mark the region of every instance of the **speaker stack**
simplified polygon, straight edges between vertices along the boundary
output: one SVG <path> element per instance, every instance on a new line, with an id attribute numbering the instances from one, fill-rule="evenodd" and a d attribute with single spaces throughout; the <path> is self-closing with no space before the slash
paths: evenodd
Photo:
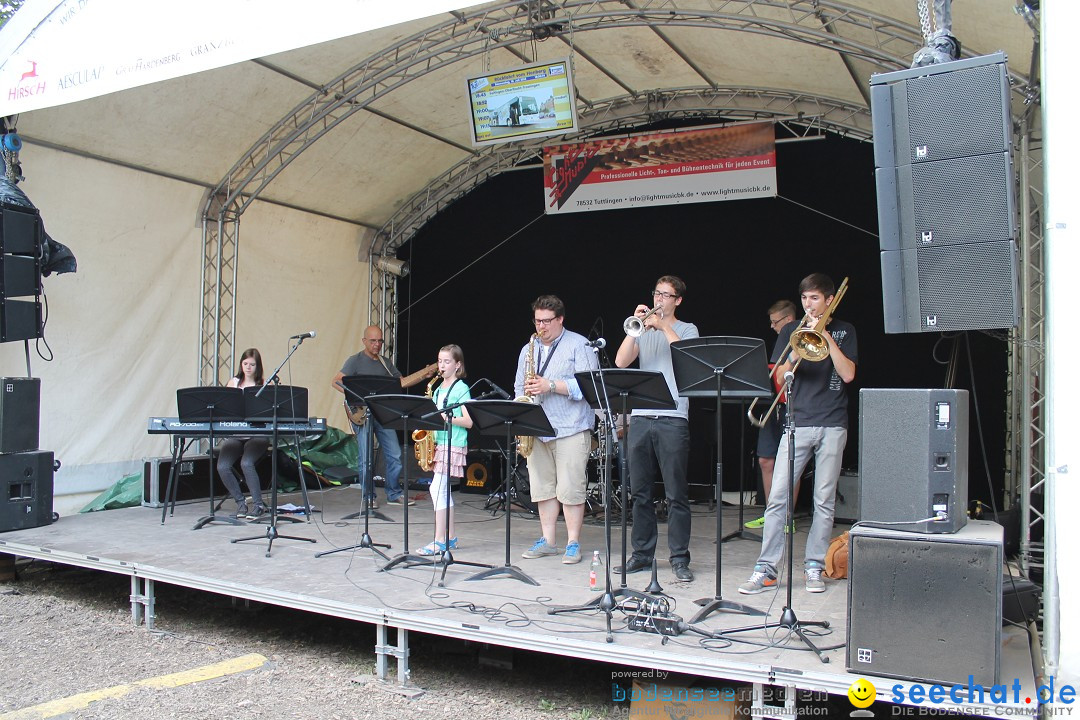
<path id="1" fill-rule="evenodd" d="M 847 669 L 852 672 L 944 684 L 967 684 L 970 675 L 987 686 L 997 683 L 1000 662 L 1004 533 L 1000 524 L 967 519 L 969 393 L 965 390 L 927 389 L 863 389 L 860 393 L 860 522 L 850 530 L 849 557 Z"/>
<path id="2" fill-rule="evenodd" d="M 39 378 L 0 378 L 0 532 L 41 526 L 51 523 L 53 518 L 53 483 L 54 461 L 53 452 L 38 451 L 40 383 Z"/>
<path id="3" fill-rule="evenodd" d="M 1012 139 L 1007 59 L 1002 52 L 987 56 L 871 76 L 871 94 L 885 326 L 886 333 L 924 332 L 1015 327 L 1018 323 L 1017 215 L 1011 153 Z"/>
<path id="4" fill-rule="evenodd" d="M 0 203 L 0 343 L 41 337 L 41 263 L 42 227 L 39 215 L 36 209 Z"/>

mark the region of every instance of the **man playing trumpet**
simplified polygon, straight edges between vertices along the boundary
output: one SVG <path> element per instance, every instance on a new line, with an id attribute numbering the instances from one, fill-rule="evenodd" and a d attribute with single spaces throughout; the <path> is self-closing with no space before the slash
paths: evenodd
<path id="1" fill-rule="evenodd" d="M 670 343 L 680 340 L 700 337 L 696 325 L 678 320 L 675 314 L 683 299 L 686 284 L 678 277 L 667 275 L 657 280 L 652 296 L 653 306 L 637 305 L 634 315 L 640 322 L 629 319 L 623 328 L 627 333 L 617 352 L 615 365 L 623 369 L 638 359 L 641 370 L 661 371 L 678 406 L 672 410 L 632 410 L 628 444 L 633 525 L 631 537 L 633 553 L 619 572 L 634 573 L 651 567 L 658 539 L 657 523 L 652 493 L 657 473 L 663 479 L 668 506 L 668 544 L 671 567 L 677 580 L 689 582 L 695 577 L 690 569 L 689 543 L 691 527 L 687 472 L 689 448 L 688 399 L 679 396 L 673 372 Z"/>
<path id="2" fill-rule="evenodd" d="M 802 305 L 807 314 L 805 326 L 819 330 L 828 346 L 828 356 L 816 362 L 800 362 L 794 376 L 788 411 L 794 419 L 795 429 L 794 475 L 799 478 L 812 453 L 816 462 L 813 523 L 805 546 L 805 589 L 813 593 L 824 592 L 825 588 L 821 575 L 833 525 L 836 489 L 848 432 L 847 385 L 854 380 L 857 360 L 857 341 L 855 328 L 849 323 L 830 317 L 826 327 L 814 327 L 834 302 L 836 295 L 834 282 L 821 272 L 803 278 L 799 287 Z M 777 585 L 777 566 L 783 553 L 784 539 L 783 529 L 790 490 L 788 438 L 786 429 L 776 455 L 773 481 L 767 504 L 761 551 L 751 577 L 738 588 L 741 594 L 757 594 Z M 776 376 L 782 377 L 793 368 L 798 358 L 789 349 L 792 333 L 800 329 L 799 323 L 791 322 L 781 330 L 771 360 L 777 363 Z"/>

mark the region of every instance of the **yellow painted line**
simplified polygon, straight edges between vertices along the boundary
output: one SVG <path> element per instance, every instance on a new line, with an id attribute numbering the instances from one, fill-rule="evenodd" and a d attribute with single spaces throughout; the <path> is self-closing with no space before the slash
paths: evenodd
<path id="1" fill-rule="evenodd" d="M 78 694 L 0 715 L 0 720 L 43 720 L 86 708 L 92 703 L 106 699 L 123 697 L 137 688 L 144 687 L 159 689 L 172 688 L 260 668 L 267 663 L 267 659 L 259 654 L 250 654 L 202 667 Z"/>

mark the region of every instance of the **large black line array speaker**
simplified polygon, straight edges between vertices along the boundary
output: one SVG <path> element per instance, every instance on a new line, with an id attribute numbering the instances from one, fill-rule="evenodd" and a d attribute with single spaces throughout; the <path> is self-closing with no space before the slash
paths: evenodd
<path id="1" fill-rule="evenodd" d="M 1003 529 L 990 521 L 974 521 L 952 535 L 922 535 L 855 525 L 850 532 L 849 558 L 847 668 L 851 672 L 943 684 L 967 684 L 970 674 L 976 683 L 989 687 L 999 681 L 1000 665 L 1003 559 Z"/>
<path id="2" fill-rule="evenodd" d="M 0 343 L 41 337 L 41 279 L 40 250 L 42 235 L 42 227 L 37 210 L 0 202 Z"/>
<path id="3" fill-rule="evenodd" d="M 0 455 L 0 532 L 37 527 L 50 524 L 53 519 L 53 452 L 25 452 Z"/>
<path id="4" fill-rule="evenodd" d="M 872 76 L 871 85 L 885 333 L 944 331 L 1014 327 L 1019 318 L 1017 252 L 1018 228 L 1011 151 L 1012 141 L 1008 69 L 1004 53 Z"/>
<path id="5" fill-rule="evenodd" d="M 860 391 L 859 473 L 861 478 L 860 519 L 864 522 L 888 522 L 897 530 L 934 533 L 955 533 L 967 523 L 968 473 L 968 391 L 940 389 L 866 389 Z M 944 520 L 925 522 L 943 512 Z"/>

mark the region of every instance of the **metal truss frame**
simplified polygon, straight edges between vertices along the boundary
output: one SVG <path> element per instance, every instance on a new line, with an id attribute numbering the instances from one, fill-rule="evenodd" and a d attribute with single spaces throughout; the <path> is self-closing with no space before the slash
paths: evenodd
<path id="1" fill-rule="evenodd" d="M 687 27 L 746 32 L 824 47 L 840 54 L 846 64 L 857 58 L 885 71 L 903 68 L 924 43 L 921 29 L 845 2 L 829 0 L 708 0 L 686 7 L 677 0 L 529 0 L 513 0 L 450 13 L 447 20 L 380 50 L 326 83 L 284 116 L 242 155 L 206 199 L 203 210 L 202 309 L 200 324 L 199 383 L 214 384 L 233 367 L 240 216 L 294 159 L 347 118 L 408 83 L 454 63 L 501 48 L 513 51 L 550 36 L 568 37 L 595 30 L 646 27 L 667 40 L 666 28 Z M 578 96 L 585 134 L 611 133 L 667 118 L 683 117 L 715 120 L 782 119 L 788 126 L 813 127 L 860 139 L 870 139 L 869 110 L 864 106 L 782 90 L 710 87 L 643 91 L 597 102 Z M 1011 462 L 1013 477 L 1019 476 L 1021 503 L 1042 481 L 1031 451 L 1042 443 L 1041 412 L 1032 412 L 1032 403 L 1039 402 L 1037 376 L 1042 350 L 1042 264 L 1030 264 L 1041 251 L 1041 232 L 1026 221 L 1023 240 L 1025 317 L 1016 357 L 1010 361 L 1010 378 L 1023 377 L 1022 394 L 1014 391 L 1010 409 L 1014 448 L 1021 437 L 1023 447 Z M 435 214 L 494 174 L 537 161 L 540 144 L 497 146 L 473 153 L 408 199 L 376 236 L 369 259 L 390 255 Z M 396 277 L 378 270 L 369 262 L 370 322 L 382 326 L 392 358 L 397 356 Z M 1027 171 L 1032 149 L 1025 133 L 1021 187 L 1026 219 L 1039 212 L 1039 202 L 1032 208 Z M 1014 95 L 1029 103 L 1038 93 L 1021 74 L 1011 73 Z M 1036 524 L 1042 515 L 1027 505 Z"/>

